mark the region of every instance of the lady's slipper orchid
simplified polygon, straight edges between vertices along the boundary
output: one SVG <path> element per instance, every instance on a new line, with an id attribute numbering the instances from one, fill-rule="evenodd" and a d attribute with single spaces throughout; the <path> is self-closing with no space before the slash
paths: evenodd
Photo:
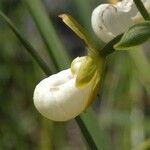
<path id="1" fill-rule="evenodd" d="M 116 36 L 124 32 L 132 25 L 141 21 L 142 21 L 142 17 L 138 11 L 133 1 L 134 0 L 123 0 L 120 2 L 115 3 L 117 4 L 102 4 L 95 8 L 92 14 L 91 21 L 93 30 L 99 38 L 105 42 L 109 42 L 111 40 Z M 142 0 L 145 6 L 150 13 L 150 0 Z"/>
<path id="2" fill-rule="evenodd" d="M 34 93 L 34 102 L 35 106 L 40 113 L 47 118 L 54 121 L 66 121 L 75 117 L 85 110 L 95 97 L 97 93 L 99 85 L 103 63 L 103 58 L 101 61 L 97 61 L 93 60 L 90 56 L 86 56 L 84 57 L 78 57 L 72 62 L 71 67 L 71 68 L 60 72 L 49 77 L 41 81 L 36 87 Z"/>

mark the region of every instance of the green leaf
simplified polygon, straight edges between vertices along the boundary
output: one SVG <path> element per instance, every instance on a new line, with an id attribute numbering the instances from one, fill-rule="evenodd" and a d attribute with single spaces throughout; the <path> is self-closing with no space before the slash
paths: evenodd
<path id="1" fill-rule="evenodd" d="M 135 25 L 130 28 L 129 29 L 127 32 L 126 31 L 119 43 L 118 43 L 113 47 L 117 50 L 127 50 L 131 49 L 131 48 L 139 45 L 145 42 L 149 39 L 150 39 L 150 21 L 145 21 L 145 22 L 138 24 Z"/>

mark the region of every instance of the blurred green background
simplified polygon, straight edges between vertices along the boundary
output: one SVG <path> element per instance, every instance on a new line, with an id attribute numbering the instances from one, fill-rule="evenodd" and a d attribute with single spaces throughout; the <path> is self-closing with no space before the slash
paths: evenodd
<path id="1" fill-rule="evenodd" d="M 89 149 L 85 140 L 82 135 L 78 126 L 74 120 L 64 123 L 54 123 L 42 117 L 36 110 L 34 106 L 32 97 L 34 88 L 37 83 L 46 76 L 20 43 L 16 37 L 4 22 L 0 18 L 0 101 L 0 150 L 39 150 L 84 150 Z M 103 84 L 98 97 L 93 106 L 96 112 L 101 127 L 103 127 L 110 141 L 113 150 L 124 150 L 137 149 L 142 143 L 150 138 L 150 63 L 150 53 L 149 51 L 150 45 L 147 41 L 145 45 L 134 51 L 128 52 L 116 52 L 108 57 Z M 83 44 L 78 37 L 65 26 L 58 17 L 59 14 L 67 12 L 76 18 L 86 29 L 97 44 L 97 46 L 102 47 L 104 43 L 97 39 L 92 30 L 90 22 L 92 10 L 99 4 L 105 1 L 89 0 L 42 0 L 51 19 L 59 37 L 64 45 L 67 52 L 71 59 L 85 54 L 86 52 Z M 32 18 L 22 0 L 0 0 L 0 7 L 15 23 L 19 29 L 27 38 L 38 51 L 48 65 L 51 65 L 45 46 Z"/>

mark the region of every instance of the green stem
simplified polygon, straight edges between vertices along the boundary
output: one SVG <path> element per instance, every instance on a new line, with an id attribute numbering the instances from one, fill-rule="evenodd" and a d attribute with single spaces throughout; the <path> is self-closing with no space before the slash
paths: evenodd
<path id="1" fill-rule="evenodd" d="M 105 45 L 100 51 L 100 55 L 105 57 L 109 55 L 114 52 L 115 52 L 115 49 L 113 47 L 116 43 L 120 41 L 120 40 L 123 35 L 124 34 L 121 34 L 119 35 Z"/>
<path id="2" fill-rule="evenodd" d="M 139 11 L 145 20 L 150 20 L 150 16 L 143 3 L 141 0 L 134 0 L 134 2 Z"/>
<path id="3" fill-rule="evenodd" d="M 84 136 L 85 137 L 88 144 L 91 150 L 109 150 L 111 149 L 106 136 L 105 135 L 107 134 L 105 134 L 103 129 L 99 127 L 99 124 L 95 123 L 94 123 L 97 119 L 94 111 L 90 108 L 89 109 L 85 111 L 87 112 L 81 114 L 80 116 L 76 117 L 76 120 L 81 129 Z M 89 133 L 93 132 L 92 133 L 92 134 Z M 96 130 L 99 129 L 101 130 Z"/>
<path id="4" fill-rule="evenodd" d="M 10 20 L 4 13 L 0 11 L 0 15 L 2 18 L 13 31 L 15 34 L 19 39 L 26 49 L 37 62 L 41 68 L 42 68 L 46 75 L 48 75 L 52 74 L 51 70 L 47 65 L 41 58 L 37 52 L 33 47 L 22 35 L 15 26 Z"/>

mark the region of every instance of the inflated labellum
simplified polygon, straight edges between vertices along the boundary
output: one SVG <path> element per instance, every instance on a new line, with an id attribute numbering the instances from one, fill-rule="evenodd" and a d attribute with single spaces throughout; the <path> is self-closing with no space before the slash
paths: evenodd
<path id="1" fill-rule="evenodd" d="M 89 56 L 84 56 L 86 57 L 78 57 L 72 62 L 71 67 L 71 68 L 60 72 L 49 77 L 41 81 L 36 87 L 34 93 L 34 102 L 35 106 L 40 113 L 47 118 L 54 121 L 66 121 L 71 119 L 75 117 L 85 110 L 91 103 L 95 98 L 99 88 L 102 71 L 104 60 L 100 58 L 100 62 L 95 60 Z"/>
<path id="2" fill-rule="evenodd" d="M 94 31 L 100 39 L 104 41 L 104 42 L 108 42 L 118 35 L 124 32 L 131 26 L 142 21 L 142 18 L 137 9 L 133 1 L 134 0 L 123 0 L 120 2 L 118 2 L 114 4 L 102 4 L 95 8 L 92 14 L 91 20 L 92 26 L 92 27 Z M 143 0 L 143 2 L 145 6 L 148 10 L 150 13 L 150 0 Z"/>

